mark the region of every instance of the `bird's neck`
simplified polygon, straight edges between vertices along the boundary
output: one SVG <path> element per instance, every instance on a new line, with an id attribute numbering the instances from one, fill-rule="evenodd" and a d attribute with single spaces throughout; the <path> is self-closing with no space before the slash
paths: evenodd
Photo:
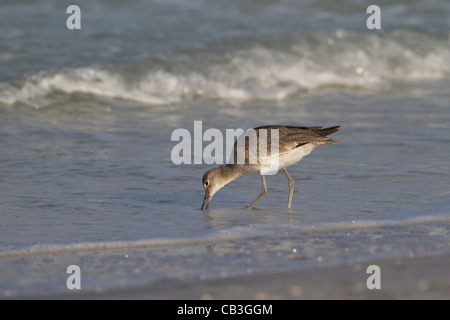
<path id="1" fill-rule="evenodd" d="M 221 175 L 223 179 L 224 185 L 229 183 L 234 180 L 245 174 L 246 172 L 235 167 L 236 166 L 226 165 L 222 165 L 221 167 L 220 165 Z"/>

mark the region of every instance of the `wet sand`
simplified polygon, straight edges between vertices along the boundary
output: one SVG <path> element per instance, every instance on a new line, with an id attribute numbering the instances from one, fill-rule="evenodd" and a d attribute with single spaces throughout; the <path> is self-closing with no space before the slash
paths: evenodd
<path id="1" fill-rule="evenodd" d="M 427 299 L 450 299 L 450 279 L 449 274 L 450 256 L 438 256 L 433 257 L 375 260 L 362 264 L 344 265 L 332 267 L 323 267 L 287 272 L 255 274 L 253 275 L 207 281 L 162 281 L 151 286 L 132 289 L 104 292 L 100 294 L 91 293 L 85 294 L 80 293 L 53 297 L 51 298 L 73 299 L 147 299 L 216 300 L 254 299 L 258 300 L 273 299 Z M 379 265 L 381 272 L 381 289 L 375 289 L 369 290 L 366 285 L 367 278 L 371 275 L 366 273 L 368 265 Z"/>

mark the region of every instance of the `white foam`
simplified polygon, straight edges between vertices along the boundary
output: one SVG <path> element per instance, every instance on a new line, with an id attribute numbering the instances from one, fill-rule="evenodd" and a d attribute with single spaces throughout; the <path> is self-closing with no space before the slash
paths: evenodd
<path id="1" fill-rule="evenodd" d="M 215 242 L 234 241 L 264 237 L 294 237 L 300 232 L 317 232 L 315 233 L 327 232 L 353 230 L 359 230 L 382 227 L 383 226 L 401 226 L 423 224 L 437 222 L 450 222 L 450 217 L 447 215 L 438 215 L 434 216 L 418 216 L 395 221 L 387 220 L 354 220 L 346 222 L 326 223 L 321 223 L 312 225 L 296 224 L 253 224 L 245 226 L 239 226 L 226 229 L 217 230 L 203 236 L 188 238 L 164 238 L 146 239 L 131 241 L 114 241 L 92 242 L 84 242 L 64 244 L 41 244 L 19 249 L 7 249 L 0 251 L 0 257 L 26 256 L 83 251 L 94 251 L 117 250 L 147 248 L 165 246 L 177 246 Z"/>

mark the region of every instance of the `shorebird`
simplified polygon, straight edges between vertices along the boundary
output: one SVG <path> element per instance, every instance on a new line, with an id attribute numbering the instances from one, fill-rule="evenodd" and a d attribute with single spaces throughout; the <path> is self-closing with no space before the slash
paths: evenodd
<path id="1" fill-rule="evenodd" d="M 261 156 L 258 153 L 256 163 L 250 163 L 250 139 L 244 137 L 245 144 L 245 148 L 240 148 L 238 143 L 242 136 L 238 138 L 234 145 L 233 153 L 228 163 L 208 171 L 203 175 L 203 186 L 205 190 L 205 195 L 201 209 L 208 209 L 212 198 L 215 193 L 227 184 L 245 174 L 253 172 L 260 172 L 262 181 L 262 190 L 260 194 L 247 209 L 252 209 L 255 205 L 267 192 L 265 177 L 267 166 L 275 165 L 275 170 L 282 169 L 289 182 L 289 189 L 288 208 L 291 208 L 292 199 L 294 188 L 294 181 L 286 170 L 287 167 L 299 161 L 319 145 L 326 144 L 341 144 L 342 142 L 329 138 L 328 136 L 338 131 L 341 126 L 335 126 L 326 128 L 320 127 L 306 127 L 275 125 L 258 127 L 253 129 L 257 136 L 257 149 L 260 146 L 267 148 L 267 156 Z M 271 144 L 271 137 L 274 129 L 278 133 L 277 146 Z M 241 163 L 237 161 L 240 152 L 245 152 L 245 161 Z M 259 140 L 263 140 L 263 132 L 266 132 L 267 143 Z"/>

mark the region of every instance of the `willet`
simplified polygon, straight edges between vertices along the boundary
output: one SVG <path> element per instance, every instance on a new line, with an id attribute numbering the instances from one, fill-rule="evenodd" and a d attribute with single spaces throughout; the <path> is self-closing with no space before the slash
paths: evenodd
<path id="1" fill-rule="evenodd" d="M 247 209 L 252 209 L 255 205 L 267 192 L 265 177 L 264 164 L 275 165 L 275 170 L 282 169 L 289 182 L 289 191 L 288 208 L 291 208 L 292 199 L 294 188 L 294 181 L 286 170 L 287 167 L 299 161 L 319 145 L 326 144 L 340 144 L 342 142 L 329 138 L 328 136 L 338 131 L 341 126 L 335 126 L 327 128 L 319 127 L 303 127 L 291 126 L 274 125 L 270 126 L 263 126 L 251 129 L 255 131 L 258 138 L 257 147 L 262 146 L 267 147 L 267 156 L 264 160 L 258 153 L 256 163 L 251 164 L 249 160 L 250 154 L 250 141 L 245 141 L 245 162 L 240 164 L 237 160 L 239 152 L 238 144 L 239 138 L 234 145 L 234 152 L 228 163 L 219 167 L 213 169 L 205 173 L 203 177 L 203 186 L 205 190 L 205 196 L 201 209 L 208 209 L 213 195 L 224 186 L 239 177 L 247 173 L 254 172 L 260 172 L 262 181 L 262 190 L 260 194 Z M 271 145 L 270 136 L 274 129 L 278 134 L 278 149 Z M 266 137 L 267 144 L 259 141 L 262 136 Z M 271 154 L 271 150 L 274 150 L 273 154 Z M 266 135 L 261 134 L 264 131 Z"/>

